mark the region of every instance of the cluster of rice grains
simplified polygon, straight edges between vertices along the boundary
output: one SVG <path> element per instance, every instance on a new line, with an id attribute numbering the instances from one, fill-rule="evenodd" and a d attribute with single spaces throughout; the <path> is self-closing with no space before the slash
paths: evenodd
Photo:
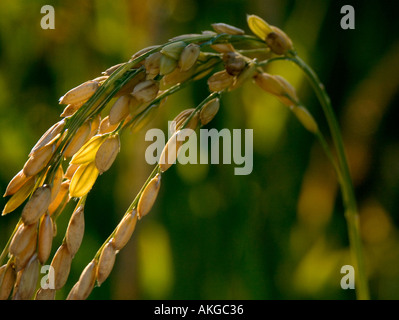
<path id="1" fill-rule="evenodd" d="M 137 220 L 147 215 L 156 200 L 160 186 L 162 174 L 175 162 L 179 148 L 185 141 L 179 138 L 185 128 L 193 130 L 209 123 L 218 112 L 220 95 L 224 92 L 236 89 L 246 81 L 252 79 L 259 87 L 275 96 L 290 108 L 307 129 L 314 133 L 318 131 L 317 126 L 309 112 L 300 104 L 294 88 L 282 77 L 265 73 L 264 67 L 270 60 L 293 53 L 293 46 L 287 35 L 279 29 L 269 25 L 258 16 L 248 16 L 248 24 L 255 36 L 245 35 L 243 30 L 221 23 L 212 25 L 214 31 L 179 36 L 169 40 L 166 44 L 147 48 L 135 53 L 130 60 L 112 67 L 105 71 L 102 76 L 86 82 L 68 91 L 58 102 L 66 106 L 61 115 L 63 119 L 54 125 L 43 135 L 32 149 L 22 170 L 12 179 L 3 197 L 10 197 L 1 215 L 8 214 L 24 204 L 21 217 L 0 258 L 0 299 L 54 299 L 56 292 L 66 284 L 72 261 L 82 242 L 85 226 L 84 214 L 86 198 L 99 175 L 110 169 L 120 150 L 120 136 L 125 130 L 136 131 L 143 127 L 167 97 L 190 83 L 208 76 L 207 81 L 211 94 L 196 107 L 182 111 L 174 120 L 171 130 L 173 134 L 162 153 L 160 162 L 155 168 L 115 229 L 83 271 L 79 279 L 69 292 L 68 299 L 86 299 L 96 285 L 101 285 L 108 277 L 113 267 L 117 253 L 124 247 L 133 234 Z M 57 219 L 70 199 L 77 199 L 76 207 L 71 216 L 63 241 L 50 261 L 53 239 L 57 231 Z M 40 266 L 51 264 L 49 278 L 53 276 L 54 286 L 42 286 L 39 282 Z M 100 113 L 107 105 L 111 105 L 108 116 L 102 118 Z"/>

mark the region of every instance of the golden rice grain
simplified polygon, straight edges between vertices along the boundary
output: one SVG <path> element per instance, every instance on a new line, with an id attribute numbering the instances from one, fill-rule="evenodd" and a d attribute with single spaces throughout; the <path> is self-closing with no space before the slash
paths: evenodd
<path id="1" fill-rule="evenodd" d="M 84 212 L 84 206 L 80 206 L 76 208 L 71 217 L 67 228 L 65 240 L 69 252 L 72 257 L 76 254 L 81 244 L 84 234 L 85 227 Z"/>
<path id="2" fill-rule="evenodd" d="M 29 200 L 25 206 L 22 211 L 21 217 L 24 224 L 28 225 L 37 222 L 41 216 L 45 213 L 49 206 L 51 201 L 51 189 L 49 185 L 43 185 L 35 190 Z"/>
<path id="3" fill-rule="evenodd" d="M 35 291 L 38 278 L 39 274 L 39 262 L 35 253 L 28 263 L 25 269 L 19 271 L 17 277 L 18 281 L 16 283 L 15 288 L 14 286 L 13 300 L 26 300 L 30 299 L 33 295 Z"/>
<path id="4" fill-rule="evenodd" d="M 116 129 L 118 128 L 119 124 L 111 125 L 109 121 L 109 116 L 107 116 L 101 121 L 99 129 L 98 134 L 101 135 L 112 132 Z"/>
<path id="5" fill-rule="evenodd" d="M 143 71 L 137 74 L 115 94 L 115 98 L 129 94 L 132 92 L 135 86 L 146 79 L 146 73 Z"/>
<path id="6" fill-rule="evenodd" d="M 273 52 L 279 55 L 283 55 L 284 54 L 288 51 L 293 49 L 293 44 L 290 38 L 280 29 L 276 27 L 272 26 L 271 25 L 272 32 L 268 34 L 266 38 L 266 42 L 269 46 L 272 51 Z"/>
<path id="7" fill-rule="evenodd" d="M 69 276 L 72 259 L 71 255 L 66 244 L 65 243 L 60 246 L 55 254 L 51 263 L 51 267 L 54 269 L 50 269 L 49 277 L 54 276 L 54 289 L 58 290 L 62 288 L 65 284 Z M 55 273 L 50 275 L 53 271 Z"/>
<path id="8" fill-rule="evenodd" d="M 134 231 L 136 225 L 137 219 L 137 215 L 136 210 L 134 210 L 125 215 L 119 224 L 115 232 L 112 242 L 114 247 L 117 251 L 122 249 L 127 243 L 131 237 Z"/>
<path id="9" fill-rule="evenodd" d="M 84 83 L 68 91 L 65 95 L 60 98 L 59 103 L 62 104 L 78 104 L 82 102 L 83 101 L 87 101 L 95 92 L 98 88 L 99 87 L 99 83 L 91 80 Z"/>
<path id="10" fill-rule="evenodd" d="M 145 67 L 147 75 L 147 78 L 149 74 L 152 77 L 154 77 L 159 74 L 160 70 L 160 63 L 162 55 L 162 53 L 158 52 L 156 52 L 147 57 L 145 61 Z"/>
<path id="11" fill-rule="evenodd" d="M 33 177 L 27 177 L 24 173 L 22 169 L 20 172 L 13 177 L 9 183 L 3 196 L 4 197 L 12 195 L 16 193 L 28 180 L 32 178 Z"/>
<path id="12" fill-rule="evenodd" d="M 100 174 L 106 171 L 111 167 L 117 156 L 120 150 L 120 140 L 119 135 L 113 135 L 105 140 L 98 150 L 95 157 L 95 164 Z"/>
<path id="13" fill-rule="evenodd" d="M 265 41 L 269 33 L 274 32 L 271 28 L 268 23 L 261 18 L 255 15 L 248 15 L 247 18 L 247 22 L 249 27 L 254 34 L 264 41 Z"/>
<path id="14" fill-rule="evenodd" d="M 33 237 L 31 242 L 29 242 L 23 251 L 18 254 L 15 258 L 15 269 L 17 272 L 25 268 L 32 256 L 36 253 L 37 243 L 37 236 Z"/>
<path id="15" fill-rule="evenodd" d="M 132 94 L 139 102 L 144 103 L 148 102 L 152 100 L 157 96 L 159 89 L 159 83 L 153 80 L 147 80 L 142 82 L 141 82 L 135 86 L 135 87 Z"/>
<path id="16" fill-rule="evenodd" d="M 84 105 L 85 101 L 83 101 L 77 104 L 69 104 L 65 107 L 63 111 L 60 115 L 60 117 L 67 118 L 73 116 L 76 112 L 78 110 Z"/>
<path id="17" fill-rule="evenodd" d="M 13 237 L 10 244 L 9 250 L 10 254 L 14 255 L 15 256 L 19 255 L 37 236 L 37 224 L 26 225 L 22 223 L 18 228 Z"/>
<path id="18" fill-rule="evenodd" d="M 33 176 L 40 172 L 43 168 L 44 169 L 50 160 L 55 150 L 55 144 L 53 143 L 47 145 L 31 154 L 30 158 L 28 160 L 25 164 L 23 168 L 23 171 L 26 176 Z"/>
<path id="19" fill-rule="evenodd" d="M 76 167 L 75 172 L 77 168 L 77 166 L 77 165 L 84 164 L 94 161 L 97 152 L 100 147 L 103 143 L 107 136 L 103 135 L 97 135 L 93 137 L 74 155 L 70 161 L 70 167 L 71 165 L 75 165 Z M 66 178 L 71 178 L 70 173 L 67 175 L 66 173 Z M 68 167 L 67 174 L 69 169 Z M 73 169 L 72 167 L 71 172 Z"/>
<path id="20" fill-rule="evenodd" d="M 193 112 L 195 110 L 194 108 L 190 108 L 190 109 L 183 110 L 182 112 L 178 114 L 170 124 L 169 130 L 172 135 L 177 131 L 181 129 L 183 125 L 188 118 Z"/>
<path id="21" fill-rule="evenodd" d="M 229 74 L 228 74 L 226 70 L 224 70 L 213 74 L 208 80 L 207 83 L 210 91 L 213 92 L 219 92 L 224 90 L 232 85 L 234 81 L 234 77 Z"/>
<path id="22" fill-rule="evenodd" d="M 54 139 L 63 129 L 65 125 L 65 121 L 61 120 L 48 129 L 42 136 L 31 150 L 29 154 L 29 156 L 31 155 L 46 145 Z"/>
<path id="23" fill-rule="evenodd" d="M 72 289 L 68 295 L 67 300 L 85 300 L 90 294 L 94 287 L 95 283 L 97 268 L 97 261 L 93 259 L 86 267 L 83 271 L 78 281 Z"/>
<path id="24" fill-rule="evenodd" d="M 222 53 L 226 53 L 235 51 L 235 50 L 232 44 L 228 43 L 222 43 L 220 44 L 215 44 L 211 45 L 211 48 L 217 52 Z"/>
<path id="25" fill-rule="evenodd" d="M 233 76 L 235 76 L 239 75 L 246 65 L 246 62 L 243 56 L 235 52 L 229 52 L 223 54 L 223 59 L 227 73 L 228 73 Z"/>
<path id="26" fill-rule="evenodd" d="M 179 153 L 180 149 L 184 142 L 179 138 L 183 135 L 181 129 L 173 134 L 166 144 L 161 154 L 159 161 L 159 165 L 161 172 L 165 172 L 167 170 L 175 163 Z"/>
<path id="27" fill-rule="evenodd" d="M 172 58 L 165 55 L 162 55 L 160 63 L 160 75 L 166 75 L 170 73 L 177 67 L 178 63 L 178 61 L 177 60 Z"/>
<path id="28" fill-rule="evenodd" d="M 220 106 L 220 103 L 218 98 L 217 98 L 210 101 L 205 105 L 203 107 L 200 113 L 200 120 L 202 125 L 206 125 L 207 124 L 214 118 L 218 111 Z"/>
<path id="29" fill-rule="evenodd" d="M 112 125 L 119 124 L 122 120 L 126 118 L 129 113 L 129 111 L 130 95 L 125 95 L 120 97 L 119 97 L 113 105 L 110 110 L 109 117 L 109 123 Z"/>
<path id="30" fill-rule="evenodd" d="M 249 63 L 246 67 L 235 79 L 234 83 L 227 89 L 230 91 L 231 91 L 238 88 L 239 87 L 247 80 L 252 78 L 256 72 L 256 64 L 254 63 Z"/>
<path id="31" fill-rule="evenodd" d="M 15 276 L 15 271 L 12 266 L 12 264 L 5 264 L 7 265 L 3 265 L 0 269 L 0 300 L 6 300 L 10 296 L 13 286 L 15 282 L 16 274 Z"/>
<path id="32" fill-rule="evenodd" d="M 186 43 L 182 41 L 177 41 L 179 42 L 174 42 L 163 47 L 160 52 L 163 54 L 163 55 L 175 60 L 179 60 L 179 58 L 183 50 L 186 46 Z"/>
<path id="33" fill-rule="evenodd" d="M 55 298 L 56 290 L 54 289 L 47 289 L 39 288 L 35 296 L 35 300 L 54 300 Z"/>
<path id="34" fill-rule="evenodd" d="M 38 236 L 38 258 L 40 262 L 42 265 L 46 262 L 50 255 L 51 251 L 53 238 L 54 233 L 53 235 L 54 230 L 52 220 L 49 214 L 45 214 L 42 218 L 40 222 Z"/>
<path id="35" fill-rule="evenodd" d="M 103 72 L 102 73 L 103 75 L 108 76 L 112 75 L 118 68 L 125 64 L 126 63 L 121 63 L 116 65 L 115 65 L 109 68 Z"/>
<path id="36" fill-rule="evenodd" d="M 57 195 L 54 200 L 50 203 L 48 210 L 49 214 L 52 215 L 58 208 L 62 209 L 66 204 L 69 200 L 69 192 L 70 181 L 68 180 L 63 182 L 62 183 L 60 189 Z"/>
<path id="37" fill-rule="evenodd" d="M 54 200 L 60 190 L 63 178 L 64 178 L 64 174 L 63 171 L 62 166 L 59 166 L 54 176 L 53 182 L 51 188 L 51 202 Z"/>
<path id="38" fill-rule="evenodd" d="M 31 193 L 35 185 L 35 179 L 31 178 L 33 179 L 30 179 L 14 194 L 12 196 L 7 202 L 2 212 L 2 215 L 5 215 L 13 211 L 21 205 Z"/>
<path id="39" fill-rule="evenodd" d="M 181 71 L 186 71 L 193 67 L 196 62 L 198 58 L 200 53 L 200 49 L 199 45 L 192 43 L 191 43 L 184 48 L 180 56 L 178 63 L 178 65 Z"/>
<path id="40" fill-rule="evenodd" d="M 99 260 L 97 271 L 97 281 L 99 287 L 106 279 L 107 279 L 113 268 L 115 261 L 116 255 L 116 251 L 113 243 L 112 240 L 106 244 L 102 250 Z"/>
<path id="41" fill-rule="evenodd" d="M 101 120 L 101 115 L 99 114 L 91 120 L 91 127 L 90 138 L 96 135 L 98 132 L 100 126 Z"/>
<path id="42" fill-rule="evenodd" d="M 64 151 L 64 156 L 67 157 L 71 157 L 85 144 L 88 139 L 91 132 L 91 126 L 90 122 L 86 122 L 78 129 Z"/>
<path id="43" fill-rule="evenodd" d="M 94 184 L 98 176 L 99 172 L 94 162 L 89 163 L 81 165 L 74 174 L 70 183 L 69 194 L 71 198 L 79 198 L 85 195 L 90 191 Z"/>
<path id="44" fill-rule="evenodd" d="M 241 29 L 228 24 L 222 23 L 215 23 L 211 25 L 214 30 L 218 33 L 224 33 L 232 35 L 242 35 L 245 33 L 244 30 Z"/>
<path id="45" fill-rule="evenodd" d="M 137 206 L 137 214 L 139 219 L 140 219 L 149 213 L 155 202 L 159 191 L 160 189 L 161 179 L 161 175 L 158 173 L 148 184 L 143 191 L 140 197 L 140 199 Z"/>

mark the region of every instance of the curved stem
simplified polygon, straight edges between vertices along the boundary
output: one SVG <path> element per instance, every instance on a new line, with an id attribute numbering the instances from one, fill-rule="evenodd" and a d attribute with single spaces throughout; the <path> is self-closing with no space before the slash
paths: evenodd
<path id="1" fill-rule="evenodd" d="M 341 173 L 340 182 L 342 190 L 343 198 L 346 210 L 345 215 L 348 225 L 348 232 L 353 262 L 356 274 L 357 286 L 357 298 L 362 300 L 369 299 L 369 292 L 366 275 L 364 261 L 362 244 L 359 227 L 359 219 L 355 195 L 348 165 L 346 158 L 343 141 L 340 131 L 339 125 L 332 108 L 330 99 L 318 77 L 310 67 L 295 54 L 292 54 L 292 56 L 286 59 L 293 62 L 303 70 L 311 84 L 321 104 L 327 120 L 331 133 L 332 138 L 336 149 L 339 168 Z"/>

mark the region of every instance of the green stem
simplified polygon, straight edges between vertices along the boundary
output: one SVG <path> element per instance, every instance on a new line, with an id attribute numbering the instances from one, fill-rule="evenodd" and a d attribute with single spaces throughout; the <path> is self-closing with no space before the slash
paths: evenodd
<path id="1" fill-rule="evenodd" d="M 365 268 L 362 244 L 359 227 L 359 219 L 355 195 L 348 165 L 346 158 L 343 141 L 339 125 L 333 110 L 330 99 L 318 77 L 312 69 L 294 53 L 286 60 L 290 60 L 303 70 L 310 82 L 321 104 L 327 120 L 331 133 L 332 138 L 336 149 L 339 167 L 341 174 L 340 180 L 345 208 L 346 208 L 345 215 L 348 225 L 349 238 L 353 261 L 356 274 L 357 286 L 357 298 L 361 300 L 369 299 L 369 292 Z"/>

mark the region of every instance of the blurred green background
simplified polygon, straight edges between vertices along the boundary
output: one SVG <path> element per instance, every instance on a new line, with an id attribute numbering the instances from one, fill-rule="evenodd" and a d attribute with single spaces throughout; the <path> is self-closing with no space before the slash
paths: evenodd
<path id="1" fill-rule="evenodd" d="M 22 167 L 32 146 L 49 127 L 58 120 L 63 107 L 57 104 L 58 98 L 71 88 L 98 75 L 110 66 L 128 60 L 133 53 L 146 46 L 163 43 L 173 36 L 209 30 L 212 22 L 225 22 L 249 31 L 246 22 L 246 14 L 256 14 L 287 32 L 293 40 L 299 55 L 315 69 L 328 91 L 342 127 L 358 199 L 368 275 L 373 299 L 399 299 L 399 139 L 398 122 L 399 52 L 397 6 L 392 1 L 282 0 L 198 0 L 98 1 L 2 0 L 0 6 L 0 191 L 4 192 L 9 181 Z M 251 83 L 226 95 L 218 114 L 207 128 L 254 129 L 254 170 L 249 176 L 234 176 L 234 165 L 175 165 L 164 175 L 160 193 L 152 212 L 138 223 L 132 240 L 118 255 L 113 272 L 101 288 L 95 288 L 88 299 L 355 299 L 354 290 L 341 290 L 341 266 L 351 263 L 341 198 L 334 173 L 313 136 L 303 129 L 286 107 Z M 144 141 L 145 130 L 155 127 L 167 130 L 167 125 L 181 110 L 195 106 L 209 93 L 205 79 L 170 98 L 151 123 L 139 133 L 123 135 L 121 153 L 112 168 L 98 179 L 88 198 L 86 209 L 86 233 L 80 250 L 74 258 L 68 283 L 57 295 L 57 299 L 64 299 L 84 268 L 116 225 L 152 169 L 144 160 L 145 148 L 151 143 Z M 283 75 L 292 83 L 325 132 L 327 128 L 319 104 L 300 71 L 291 64 L 280 62 L 270 66 L 270 73 Z M 0 219 L 0 247 L 4 246 L 18 219 L 21 209 Z M 352 4 L 356 11 L 356 30 L 340 29 L 340 9 L 343 4 Z M 40 29 L 41 7 L 47 3 L 55 7 L 55 30 Z M 70 204 L 58 221 L 58 233 L 53 245 L 54 252 L 61 242 L 74 204 Z M 6 203 L 2 197 L 0 207 Z"/>

